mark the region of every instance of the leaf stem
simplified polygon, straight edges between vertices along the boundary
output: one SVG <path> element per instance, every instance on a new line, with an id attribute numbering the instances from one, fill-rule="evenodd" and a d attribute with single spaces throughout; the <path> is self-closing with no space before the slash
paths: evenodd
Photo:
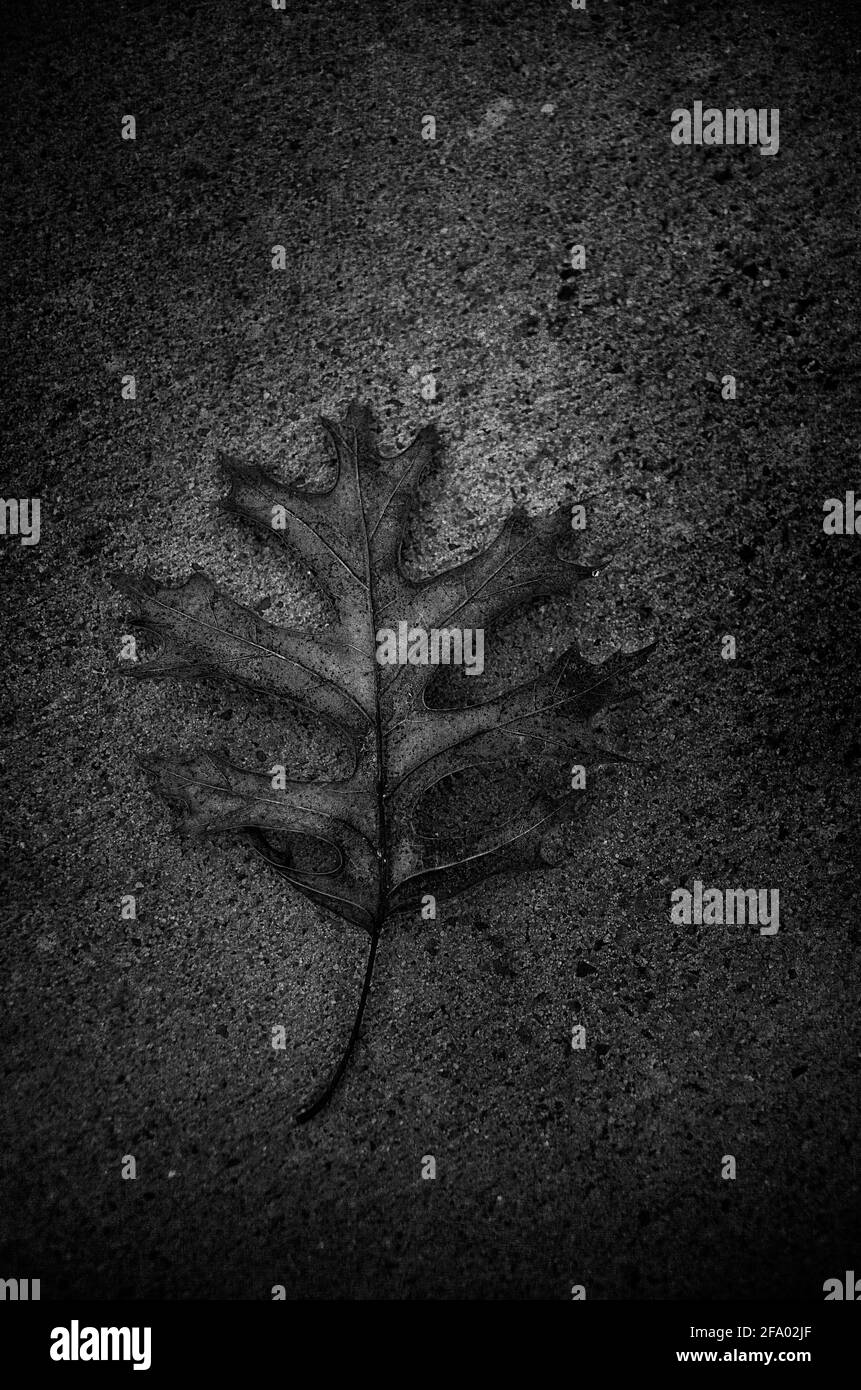
<path id="1" fill-rule="evenodd" d="M 381 922 L 376 922 L 371 933 L 371 942 L 362 989 L 350 1037 L 337 1066 L 323 1090 L 318 1094 L 317 1098 L 297 1112 L 295 1117 L 297 1124 L 306 1123 L 323 1109 L 330 1100 L 346 1069 L 359 1035 L 365 1005 L 369 993 L 381 927 Z"/>

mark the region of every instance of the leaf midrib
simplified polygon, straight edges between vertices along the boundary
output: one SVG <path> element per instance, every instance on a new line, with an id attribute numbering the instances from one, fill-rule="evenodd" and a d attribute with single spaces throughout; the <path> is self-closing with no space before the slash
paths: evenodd
<path id="1" fill-rule="evenodd" d="M 385 732 L 383 726 L 380 684 L 381 670 L 376 658 L 375 640 L 376 626 L 376 598 L 371 549 L 371 538 L 368 533 L 359 463 L 358 435 L 354 422 L 350 447 L 359 514 L 361 521 L 365 569 L 368 583 L 362 587 L 366 595 L 366 612 L 369 647 L 373 669 L 373 721 L 375 740 L 375 787 L 378 835 L 377 856 L 382 862 L 382 872 L 377 870 L 377 897 L 372 934 L 372 952 L 386 916 L 389 893 L 388 834 L 385 806 L 386 765 L 385 748 Z M 390 496 L 380 515 L 379 522 L 391 500 Z"/>

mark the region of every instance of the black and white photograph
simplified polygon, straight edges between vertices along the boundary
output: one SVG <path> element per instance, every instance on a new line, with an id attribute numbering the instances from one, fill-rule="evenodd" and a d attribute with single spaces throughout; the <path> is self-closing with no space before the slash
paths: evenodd
<path id="1" fill-rule="evenodd" d="M 9 0 L 1 19 L 3 164 L 0 778 L 2 782 L 0 1327 L 45 1328 L 18 1343 L 23 1370 L 87 1375 L 90 1360 L 158 1375 L 192 1366 L 159 1339 L 157 1310 L 208 1304 L 212 1326 L 251 1316 L 262 1337 L 300 1339 L 297 1303 L 561 1303 L 574 1345 L 611 1304 L 620 1356 L 654 1372 L 685 1361 L 815 1362 L 860 1295 L 858 950 L 861 919 L 861 423 L 858 268 L 861 9 L 835 0 L 114 0 Z M 660 1352 L 636 1331 L 674 1315 Z"/>

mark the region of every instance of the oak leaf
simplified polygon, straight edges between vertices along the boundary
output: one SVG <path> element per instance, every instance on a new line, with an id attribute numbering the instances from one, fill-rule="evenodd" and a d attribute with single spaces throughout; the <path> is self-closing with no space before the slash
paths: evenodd
<path id="1" fill-rule="evenodd" d="M 451 709 L 427 703 L 435 668 L 420 664 L 380 664 L 377 636 L 381 629 L 482 630 L 491 637 L 505 617 L 533 600 L 564 594 L 599 571 L 576 560 L 568 509 L 536 518 L 517 508 L 488 547 L 462 564 L 427 578 L 413 580 L 402 567 L 401 550 L 421 479 L 435 452 L 435 427 L 427 425 L 404 451 L 390 456 L 376 448 L 369 409 L 353 402 L 341 422 L 321 419 L 334 448 L 336 468 L 333 484 L 320 492 L 280 483 L 255 464 L 219 456 L 230 491 L 220 504 L 305 561 L 325 601 L 331 619 L 325 630 L 277 626 L 231 598 L 200 570 L 176 587 L 143 576 L 117 575 L 114 583 L 135 601 L 134 623 L 158 638 L 158 656 L 129 670 L 136 678 L 216 677 L 289 702 L 333 724 L 353 747 L 353 771 L 343 780 L 274 780 L 268 771 L 245 770 L 210 752 L 146 761 L 162 796 L 182 810 L 182 829 L 196 835 L 241 835 L 289 883 L 313 902 L 364 928 L 369 936 L 367 967 L 350 1037 L 326 1086 L 296 1119 L 307 1120 L 325 1106 L 346 1067 L 361 1025 L 381 929 L 394 913 L 417 909 L 427 893 L 443 900 L 496 873 L 541 867 L 549 833 L 583 793 L 571 789 L 570 765 L 627 760 L 597 744 L 589 722 L 654 650 L 653 645 L 592 665 L 571 645 L 548 668 L 502 694 Z M 470 777 L 497 782 L 509 783 L 509 813 L 465 837 L 461 823 L 427 822 L 427 801 Z"/>

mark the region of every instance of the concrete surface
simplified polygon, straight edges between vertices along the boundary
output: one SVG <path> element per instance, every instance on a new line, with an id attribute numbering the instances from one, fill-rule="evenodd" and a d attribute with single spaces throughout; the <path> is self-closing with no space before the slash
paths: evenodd
<path id="1" fill-rule="evenodd" d="M 824 498 L 859 493 L 856 232 L 859 31 L 849 9 L 790 1 L 751 6 L 590 3 L 587 15 L 558 3 L 290 3 L 95 3 L 8 8 L 3 91 L 10 162 L 4 212 L 4 497 L 42 497 L 40 545 L 3 538 L 3 864 L 0 1274 L 41 1277 L 44 1297 L 268 1298 L 276 1283 L 292 1298 L 568 1298 L 575 1283 L 593 1300 L 820 1296 L 823 1280 L 858 1265 L 857 958 L 859 905 L 859 537 L 822 534 Z M 217 448 L 256 458 L 287 478 L 325 463 L 318 413 L 338 414 L 355 393 L 372 403 L 390 448 L 433 418 L 445 447 L 424 492 L 408 560 L 421 573 L 459 561 L 490 539 L 516 500 L 540 511 L 568 498 L 588 503 L 590 544 L 615 560 L 572 616 L 547 608 L 549 646 L 569 623 L 591 658 L 661 636 L 634 703 L 604 719 L 619 748 L 665 762 L 665 773 L 608 774 L 560 864 L 542 877 L 492 882 L 425 923 L 399 919 L 383 939 L 359 1052 L 332 1106 L 297 1130 L 291 1112 L 328 1070 L 348 1029 L 364 963 L 364 937 L 293 895 L 242 845 L 186 845 L 134 763 L 149 748 L 215 746 L 256 767 L 280 751 L 297 768 L 325 767 L 329 747 L 301 718 L 218 687 L 116 683 L 125 605 L 107 579 L 117 567 L 181 578 L 195 563 L 276 621 L 320 616 L 302 574 L 214 511 Z M 695 101 L 780 108 L 780 152 L 671 145 L 669 111 Z M 780 887 L 781 931 L 670 924 L 668 892 L 692 883 Z M 571 243 L 586 245 L 587 269 L 562 277 Z M 586 1052 L 570 1050 L 571 1022 L 586 1023 Z M 287 246 L 288 270 L 270 269 L 272 245 Z M 125 372 L 137 374 L 137 400 L 119 398 Z M 120 920 L 125 893 L 137 895 L 138 920 Z M 737 636 L 738 660 L 720 659 L 724 633 Z M 137 118 L 135 143 L 119 139 L 125 113 Z M 276 1023 L 287 1027 L 286 1053 L 268 1044 Z M 739 396 L 724 402 L 719 382 L 731 371 Z M 137 1180 L 120 1179 L 124 1154 L 136 1156 Z M 720 1179 L 724 1154 L 736 1156 L 737 1180 Z M 435 114 L 437 140 L 421 140 L 423 115 Z M 435 1155 L 437 1179 L 421 1180 L 422 1156 Z M 425 373 L 437 376 L 436 401 L 420 396 Z"/>

